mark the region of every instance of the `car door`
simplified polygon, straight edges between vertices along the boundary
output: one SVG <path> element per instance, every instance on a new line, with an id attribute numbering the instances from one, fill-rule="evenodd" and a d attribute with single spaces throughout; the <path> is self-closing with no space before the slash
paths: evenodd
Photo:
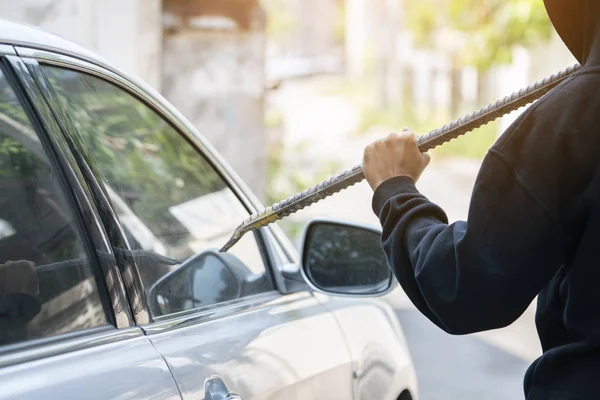
<path id="1" fill-rule="evenodd" d="M 352 399 L 352 371 L 349 351 L 335 319 L 306 288 L 294 294 L 282 296 L 278 272 L 270 254 L 276 244 L 259 232 L 245 237 L 229 254 L 215 252 L 227 239 L 238 223 L 249 216 L 250 203 L 211 154 L 167 105 L 118 74 L 82 61 L 55 55 L 47 58 L 36 52 L 45 81 L 49 83 L 50 102 L 61 111 L 64 126 L 69 130 L 92 178 L 100 189 L 96 199 L 115 214 L 105 218 L 115 253 L 123 255 L 122 263 L 135 266 L 126 285 L 132 296 L 145 299 L 134 307 L 134 317 L 167 362 L 184 399 L 216 399 L 227 388 L 238 393 L 242 399 Z"/>
<path id="2" fill-rule="evenodd" d="M 81 185 L 77 170 L 64 146 L 60 129 L 50 112 L 28 70 L 25 62 L 17 57 L 12 46 L 0 46 L 0 53 L 11 54 L 0 59 L 0 390 L 0 399 L 171 399 L 181 399 L 176 384 L 164 360 L 140 328 L 134 324 L 114 255 L 95 211 L 89 202 L 87 188 Z"/>

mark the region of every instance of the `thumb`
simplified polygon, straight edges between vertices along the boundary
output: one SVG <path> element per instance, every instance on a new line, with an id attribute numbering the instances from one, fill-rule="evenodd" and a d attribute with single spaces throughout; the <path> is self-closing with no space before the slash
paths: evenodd
<path id="1" fill-rule="evenodd" d="M 426 153 L 422 153 L 423 161 L 424 159 L 425 166 L 429 165 L 431 158 L 430 154 Z"/>

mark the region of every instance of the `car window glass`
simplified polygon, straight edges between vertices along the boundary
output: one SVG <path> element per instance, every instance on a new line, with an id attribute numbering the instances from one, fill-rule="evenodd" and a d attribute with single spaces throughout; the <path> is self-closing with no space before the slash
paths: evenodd
<path id="1" fill-rule="evenodd" d="M 206 256 L 188 261 L 191 265 L 183 270 L 185 272 L 171 277 L 167 276 L 156 284 L 153 291 L 155 295 L 149 299 L 151 303 L 151 308 L 160 310 L 161 314 L 168 314 L 172 312 L 219 303 L 240 297 L 243 288 L 232 269 L 225 260 L 213 254 L 206 254 Z"/>
<path id="2" fill-rule="evenodd" d="M 193 288 L 192 292 L 195 298 L 199 299 L 201 304 L 210 304 L 228 300 L 236 297 L 239 290 L 239 286 L 233 274 L 220 259 L 213 257 L 207 257 L 204 262 L 201 268 L 194 269 L 193 275 L 191 281 Z M 215 289 L 207 291 L 207 286 Z"/>
<path id="3" fill-rule="evenodd" d="M 159 263 L 156 258 L 140 257 L 136 259 L 150 304 L 156 297 L 155 283 L 171 279 L 174 283 L 191 271 L 180 271 L 192 264 L 185 261 L 204 252 L 220 248 L 227 240 L 239 222 L 248 217 L 248 213 L 220 176 L 186 139 L 147 105 L 115 85 L 96 77 L 65 69 L 46 66 L 45 72 L 73 123 L 87 155 L 102 179 L 132 247 L 164 256 Z M 231 272 L 243 290 L 236 292 L 237 298 L 273 289 L 254 235 L 247 235 L 230 253 L 236 257 L 236 266 L 230 266 L 230 261 L 223 261 L 227 268 L 237 268 L 239 273 Z M 231 299 L 220 294 L 220 286 L 215 284 L 202 284 L 204 292 L 199 298 L 200 302 L 178 302 L 179 306 L 151 308 L 154 317 Z M 219 270 L 207 268 L 200 273 L 206 283 L 222 278 Z M 193 297 L 193 285 L 173 284 L 179 292 L 170 296 Z"/>
<path id="4" fill-rule="evenodd" d="M 106 324 L 107 319 L 99 294 L 95 278 L 84 248 L 77 225 L 65 196 L 61 182 L 24 110 L 4 75 L 0 71 L 0 344 L 12 343 L 74 331 Z"/>

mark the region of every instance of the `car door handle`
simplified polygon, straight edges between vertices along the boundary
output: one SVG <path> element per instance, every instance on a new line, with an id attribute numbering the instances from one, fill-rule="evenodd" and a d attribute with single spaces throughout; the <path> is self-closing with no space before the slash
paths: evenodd
<path id="1" fill-rule="evenodd" d="M 364 370 L 359 368 L 353 371 L 353 378 L 358 380 L 363 378 L 365 375 L 366 374 Z"/>
<path id="2" fill-rule="evenodd" d="M 204 385 L 205 391 L 205 400 L 241 400 L 240 396 L 235 393 L 229 391 L 227 387 L 222 378 L 216 375 L 208 377 L 205 381 Z"/>

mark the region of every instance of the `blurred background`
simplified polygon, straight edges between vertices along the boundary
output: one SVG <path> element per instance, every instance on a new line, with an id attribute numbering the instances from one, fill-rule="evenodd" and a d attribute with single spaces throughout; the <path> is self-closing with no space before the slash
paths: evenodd
<path id="1" fill-rule="evenodd" d="M 406 126 L 419 133 L 426 132 L 575 62 L 549 24 L 542 0 L 67 0 L 0 0 L 0 17 L 38 26 L 91 48 L 122 69 L 142 78 L 165 96 L 202 132 L 265 203 L 277 201 L 360 162 L 365 144 Z M 533 322 L 534 304 L 515 324 L 501 330 L 463 337 L 449 337 L 418 314 L 399 290 L 389 297 L 401 318 L 417 369 L 422 399 L 522 399 L 522 377 L 527 365 L 541 353 Z M 470 195 L 481 160 L 495 140 L 518 115 L 518 111 L 432 152 L 433 160 L 418 185 L 422 192 L 445 209 L 451 221 L 466 218 Z M 371 192 L 365 182 L 297 214 L 280 224 L 299 245 L 304 224 L 313 217 L 323 216 L 378 224 L 370 208 Z"/>

